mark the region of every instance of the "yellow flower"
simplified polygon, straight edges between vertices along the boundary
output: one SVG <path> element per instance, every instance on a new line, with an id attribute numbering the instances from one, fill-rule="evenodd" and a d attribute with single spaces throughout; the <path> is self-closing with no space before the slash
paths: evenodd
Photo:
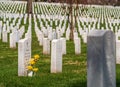
<path id="1" fill-rule="evenodd" d="M 33 65 L 35 64 L 35 61 L 31 61 L 30 64 Z"/>
<path id="2" fill-rule="evenodd" d="M 40 56 L 38 55 L 34 55 L 34 59 L 36 60 L 40 58 Z"/>
<path id="3" fill-rule="evenodd" d="M 34 61 L 34 58 L 32 58 L 28 61 Z"/>
<path id="4" fill-rule="evenodd" d="M 34 65 L 35 63 L 35 61 L 32 57 L 29 61 L 29 64 Z"/>
<path id="5" fill-rule="evenodd" d="M 32 70 L 34 68 L 31 66 L 27 66 L 27 68 L 28 70 Z"/>
<path id="6" fill-rule="evenodd" d="M 38 68 L 33 68 L 33 71 L 36 72 L 38 71 Z"/>

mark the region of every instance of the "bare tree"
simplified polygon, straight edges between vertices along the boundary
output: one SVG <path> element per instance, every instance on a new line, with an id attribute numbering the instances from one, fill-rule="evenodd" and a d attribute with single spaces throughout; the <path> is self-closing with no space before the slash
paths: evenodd
<path id="1" fill-rule="evenodd" d="M 28 14 L 32 14 L 32 0 L 27 0 L 27 12 Z"/>
<path id="2" fill-rule="evenodd" d="M 73 32 L 74 28 L 73 25 L 74 27 L 73 22 L 73 0 L 69 0 L 69 15 L 71 20 L 69 21 L 70 23 L 70 40 L 73 40 L 74 37 Z"/>
<path id="3" fill-rule="evenodd" d="M 74 34 L 74 29 L 77 22 L 76 18 L 77 19 L 78 14 L 77 9 L 78 11 L 78 0 L 67 0 L 65 1 L 69 6 L 68 7 L 68 11 L 66 11 L 66 12 L 68 16 L 68 20 L 70 28 L 70 40 L 73 40 L 74 39 L 74 35 L 73 32 Z M 74 10 L 76 10 L 74 12 L 76 12 L 74 15 L 73 11 Z M 75 4 L 76 4 L 76 7 L 72 6 Z M 73 20 L 74 18 L 75 20 Z M 75 16 L 75 14 L 76 14 L 76 15 Z"/>

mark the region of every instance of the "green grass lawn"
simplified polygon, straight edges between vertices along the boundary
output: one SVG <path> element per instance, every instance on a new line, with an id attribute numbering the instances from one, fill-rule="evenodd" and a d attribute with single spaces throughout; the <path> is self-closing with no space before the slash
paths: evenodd
<path id="1" fill-rule="evenodd" d="M 82 53 L 79 55 L 75 55 L 74 50 L 74 45 L 72 41 L 67 41 L 67 55 L 64 55 L 63 58 L 63 69 L 62 73 L 52 74 L 50 72 L 50 55 L 43 55 L 42 52 L 42 48 L 43 47 L 39 46 L 36 35 L 35 34 L 34 27 L 32 30 L 32 57 L 34 54 L 38 54 L 40 55 L 40 59 L 37 64 L 39 70 L 36 74 L 35 76 L 31 77 L 18 77 L 18 49 L 10 49 L 9 47 L 9 43 L 3 43 L 0 39 L 0 87 L 87 87 L 87 66 L 86 49 L 86 44 L 82 43 Z M 117 87 L 120 87 L 120 65 L 117 65 Z"/>
<path id="2" fill-rule="evenodd" d="M 87 87 L 87 59 L 86 55 L 87 46 L 82 41 L 82 53 L 79 55 L 75 55 L 74 48 L 74 43 L 71 41 L 67 41 L 67 54 L 63 56 L 63 66 L 62 73 L 52 74 L 50 72 L 50 55 L 43 55 L 42 52 L 42 46 L 39 46 L 36 35 L 34 29 L 34 24 L 32 19 L 32 25 L 33 23 L 32 30 L 32 56 L 36 55 L 34 54 L 38 54 L 40 55 L 40 59 L 37 64 L 37 66 L 39 69 L 35 76 L 31 77 L 18 77 L 18 49 L 10 49 L 9 47 L 9 43 L 3 43 L 1 39 L 0 42 L 0 87 Z M 116 68 L 116 81 L 117 87 L 120 87 L 120 65 L 117 65 Z M 44 15 L 46 12 L 47 11 L 42 9 L 45 7 L 39 5 L 40 10 L 37 6 L 34 6 L 34 13 L 36 8 L 38 12 L 38 13 Z M 57 14 L 57 7 L 48 6 L 47 8 L 49 11 L 53 8 L 55 9 L 54 12 L 48 12 L 52 15 L 53 14 Z M 50 25 L 50 21 L 47 20 L 45 21 L 48 21 L 48 26 L 49 24 L 52 28 L 56 28 L 54 20 L 50 20 L 52 21 L 52 25 Z M 91 11 L 98 10 L 100 10 L 101 15 L 103 12 L 101 12 L 101 8 L 91 8 L 90 7 Z M 28 25 L 28 21 L 29 21 L 27 18 L 27 24 L 25 24 L 25 28 L 26 28 L 25 32 L 27 32 Z M 59 15 L 64 16 L 64 10 L 60 7 L 62 10 Z M 16 4 L 15 8 L 18 11 L 15 13 L 22 13 L 22 10 L 18 10 L 16 6 L 17 6 Z M 42 18 L 42 22 L 44 26 L 47 26 L 47 24 Z M 21 22 L 20 28 L 23 24 L 24 26 L 24 17 Z M 41 27 L 41 25 L 39 25 L 41 21 L 40 20 L 39 22 L 37 18 L 38 26 L 40 29 Z M 98 22 L 96 22 L 95 26 L 97 30 L 98 28 Z M 105 26 L 106 23 L 104 22 L 100 28 Z M 86 13 L 89 9 L 87 6 L 85 10 Z M 83 29 L 83 25 L 82 22 L 80 22 L 80 25 Z M 61 22 L 63 23 L 62 24 L 61 27 L 63 27 L 65 20 Z M 19 18 L 16 19 L 15 26 L 17 23 Z M 84 12 L 80 12 L 80 15 L 84 14 Z M 10 22 L 11 23 L 13 23 L 13 17 Z M 68 26 L 68 21 L 66 24 L 66 29 Z M 59 24 L 60 23 L 59 19 L 57 24 Z M 107 12 L 104 12 L 106 15 L 106 13 L 110 16 Z M 97 20 L 99 17 L 99 15 L 97 15 Z M 3 18 L 0 18 L 0 20 L 2 20 L 3 22 Z M 90 14 L 91 17 L 96 15 L 92 15 Z M 3 10 L 9 10 L 4 8 Z M 80 7 L 81 11 L 85 9 L 83 8 L 82 10 Z M 2 4 L 1 5 L 0 8 L 1 10 Z M 88 27 L 85 22 L 86 27 Z M 9 7 L 7 6 L 2 6 L 5 7 Z M 26 11 L 26 8 L 23 9 Z M 93 26 L 93 23 L 90 25 Z M 75 26 L 78 28 L 78 25 Z M 115 11 L 111 9 L 113 12 Z M 120 26 L 119 24 L 118 28 Z M 25 36 L 24 34 L 23 38 Z M 86 14 L 88 14 L 89 12 Z M 95 14 L 97 14 L 96 12 Z M 6 20 L 8 20 L 7 18 Z M 5 20 L 4 22 L 6 22 Z M 24 6 L 25 8 L 25 5 Z"/>

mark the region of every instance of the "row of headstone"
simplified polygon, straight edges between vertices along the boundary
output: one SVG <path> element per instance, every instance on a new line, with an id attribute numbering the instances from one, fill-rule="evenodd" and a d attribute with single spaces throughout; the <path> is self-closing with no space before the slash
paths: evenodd
<path id="1" fill-rule="evenodd" d="M 112 7 L 108 6 L 110 7 L 104 6 L 94 6 L 94 5 L 92 6 L 86 5 L 81 8 L 82 5 L 79 5 L 79 14 L 77 15 L 84 16 L 90 16 L 95 17 L 93 16 L 97 17 L 95 18 L 105 16 L 109 17 L 110 15 L 110 18 L 112 14 L 114 16 L 112 17 L 117 17 L 119 13 L 119 7 L 113 8 L 115 7 L 110 6 Z M 33 6 L 34 10 L 33 8 L 33 13 L 37 14 L 39 13 L 50 15 L 50 14 L 53 15 L 63 15 L 64 11 L 62 7 L 62 4 L 56 4 L 42 3 L 38 2 L 40 3 L 33 2 Z M 25 13 L 27 2 L 22 2 L 16 1 L 18 2 L 1 2 L 0 4 L 2 5 L 0 5 L 2 10 L 4 10 L 10 13 L 11 11 L 11 13 L 16 12 L 20 13 L 22 9 L 22 13 Z M 81 15 L 81 9 L 83 9 L 83 8 L 87 8 L 88 10 L 83 12 Z M 66 6 L 66 10 L 68 9 L 68 7 L 67 9 L 68 5 L 64 5 Z M 8 5 L 8 7 L 4 7 L 6 6 L 7 3 Z M 50 6 L 49 7 L 49 8 L 46 7 Z M 102 13 L 104 14 L 99 14 Z M 65 13 L 64 15 L 66 15 Z M 39 11 L 41 12 L 38 12 Z M 73 12 L 74 14 L 74 11 Z M 103 22 L 103 19 L 102 20 Z"/>
<path id="2" fill-rule="evenodd" d="M 31 46 L 30 42 L 31 44 L 30 40 L 31 42 L 30 38 L 24 38 L 26 39 L 21 39 L 18 43 L 18 76 L 26 76 L 28 75 L 26 67 L 27 67 L 29 60 L 31 57 Z M 60 38 L 62 39 L 58 39 L 52 40 L 52 43 L 51 48 L 52 46 L 51 53 L 51 73 L 55 73 L 62 72 L 62 55 L 65 54 L 66 54 L 66 48 L 65 50 L 66 44 L 64 43 L 66 43 L 64 38 Z M 47 38 L 43 39 L 47 41 L 48 40 Z M 44 43 L 46 44 L 47 47 L 47 44 L 46 43 L 48 42 Z M 47 49 L 48 48 L 44 49 L 47 50 Z M 47 53 L 46 51 L 45 54 Z"/>
<path id="3" fill-rule="evenodd" d="M 84 43 L 87 43 L 87 35 L 91 30 L 98 29 L 103 29 L 101 30 L 107 29 L 111 29 L 113 31 L 114 29 L 113 28 L 115 27 L 115 32 L 117 33 L 118 30 L 116 26 L 120 27 L 119 26 L 119 17 L 115 18 L 115 17 L 111 17 L 111 15 L 115 16 L 113 15 L 115 14 L 113 14 L 114 13 L 118 14 L 118 12 L 119 8 L 117 8 L 119 7 L 115 8 L 108 6 L 109 7 L 105 6 L 104 5 L 104 9 L 102 6 L 93 6 L 95 5 L 91 6 L 88 5 L 84 6 L 84 7 L 88 9 L 88 12 L 90 12 L 89 14 L 92 14 L 91 18 L 86 11 L 81 14 L 83 14 L 86 16 L 80 15 L 79 16 L 77 20 L 78 27 L 78 31 L 82 37 Z M 45 13 L 47 5 L 48 5 L 48 6 L 52 4 L 45 3 L 44 6 L 41 4 L 43 3 L 34 3 L 34 6 L 32 7 L 40 6 L 38 5 L 42 6 L 44 7 L 42 8 L 44 9 L 40 9 L 45 11 L 43 11 L 44 13 L 41 15 L 37 14 L 36 17 L 37 15 L 37 19 L 39 19 L 40 26 L 42 30 L 44 31 L 42 32 L 47 31 L 42 28 L 45 27 L 50 24 L 48 22 L 49 20 L 51 25 L 52 21 L 51 23 L 52 20 L 56 20 L 60 21 L 59 26 L 62 25 L 62 21 L 66 21 L 67 17 L 65 14 L 64 17 L 60 15 L 56 14 L 55 13 L 54 17 L 51 15 L 49 14 L 45 15 L 47 14 L 43 14 Z M 70 29 L 68 26 L 67 31 L 65 31 L 61 32 L 64 33 L 66 32 L 66 39 L 69 40 L 70 33 Z M 65 30 L 66 26 L 64 22 L 65 27 L 61 28 L 62 27 L 58 27 L 62 30 L 60 31 Z M 95 14 L 100 15 L 100 17 L 100 18 L 95 17 L 97 16 L 94 17 Z M 100 26 L 105 22 L 105 24 L 106 28 Z M 43 22 L 44 20 L 45 24 L 45 25 L 46 26 L 43 25 L 44 23 L 41 22 L 41 18 Z M 51 27 L 49 26 L 47 26 L 47 28 L 48 29 Z M 54 6 L 49 7 L 52 8 L 54 8 Z M 106 14 L 108 13 L 111 12 L 109 15 Z M 50 33 L 48 38 L 50 37 L 51 39 Z M 103 13 L 106 13 L 103 15 L 101 15 Z M 55 21 L 55 24 L 57 24 L 56 22 L 58 21 Z M 43 34 L 45 34 L 46 37 L 46 34 L 49 32 Z M 93 9 L 98 9 L 96 10 Z M 98 13 L 102 13 L 101 14 L 100 14 Z M 92 9 L 93 11 L 91 11 Z M 111 11 L 109 10 L 113 10 Z M 90 13 L 92 12 L 94 13 Z M 97 24 L 97 28 L 96 26 Z M 59 8 L 59 5 L 58 6 Z M 79 10 L 80 12 L 80 9 Z M 112 14 L 112 12 L 113 11 L 113 12 Z"/>
<path id="4" fill-rule="evenodd" d="M 26 10 L 27 2 L 23 1 L 25 2 L 19 1 L 0 1 L 0 11 L 4 12 L 5 13 L 26 13 Z"/>
<path id="5" fill-rule="evenodd" d="M 115 67 L 116 63 L 115 54 L 115 35 L 110 31 L 99 31 L 95 30 L 91 32 L 90 33 L 88 36 L 88 48 L 87 52 L 88 52 L 87 58 L 88 64 L 88 68 L 87 75 L 88 73 L 87 80 L 87 87 L 99 87 L 97 86 L 102 87 L 116 87 L 116 80 Z M 19 43 L 19 51 L 18 68 L 18 75 L 21 76 L 26 76 L 27 74 L 27 70 L 24 68 L 27 66 L 28 60 L 30 57 L 30 47 L 32 47 L 28 44 L 31 42 L 29 42 L 30 40 L 26 38 L 27 39 L 20 40 Z M 62 41 L 59 39 L 57 39 L 52 41 L 51 58 L 51 73 L 58 73 L 62 72 Z M 94 83 L 96 84 L 93 84 Z"/>
<path id="6" fill-rule="evenodd" d="M 39 44 L 40 46 L 43 46 L 43 54 L 50 54 L 50 41 L 54 40 L 54 39 L 63 39 L 63 44 L 64 44 L 64 47 L 66 43 L 66 39 L 63 38 L 61 38 L 60 32 L 58 31 L 58 33 L 55 32 L 55 30 L 53 30 L 53 33 L 52 32 L 51 29 L 48 31 L 49 32 L 49 34 L 48 34 L 48 38 L 45 38 L 45 36 L 42 31 L 42 32 L 38 29 L 38 27 L 35 28 L 35 31 L 38 38 Z M 76 33 L 77 35 L 75 39 L 75 54 L 80 54 L 81 53 L 81 41 L 80 38 L 78 37 L 78 33 Z M 63 52 L 63 54 L 66 54 L 66 51 Z M 49 32 L 50 30 L 51 32 Z M 51 33 L 51 36 L 50 33 Z M 66 46 L 65 49 L 66 49 Z M 74 35 L 75 36 L 75 35 Z M 87 37 L 87 36 L 86 37 Z M 87 38 L 86 38 L 87 39 Z M 63 48 L 64 49 L 64 48 Z"/>
<path id="7" fill-rule="evenodd" d="M 25 14 L 12 14 L 10 13 L 6 14 L 6 12 L 4 16 L 0 16 L 2 17 L 0 18 L 4 20 L 0 21 L 0 38 L 1 38 L 3 42 L 8 42 L 9 39 L 10 47 L 11 48 L 16 48 L 16 44 L 21 38 L 22 40 L 25 30 L 25 28 L 23 24 L 21 28 L 20 28 L 22 21 L 23 18 L 27 19 L 27 15 Z M 31 25 L 30 23 L 29 25 Z M 17 21 L 19 22 L 16 22 Z M 29 38 L 29 35 L 28 36 Z"/>
<path id="8" fill-rule="evenodd" d="M 22 29 L 16 30 L 16 29 L 11 33 L 10 34 L 10 48 L 16 48 L 16 44 L 21 38 L 22 40 L 22 37 L 25 31 L 24 27 L 20 28 Z"/>

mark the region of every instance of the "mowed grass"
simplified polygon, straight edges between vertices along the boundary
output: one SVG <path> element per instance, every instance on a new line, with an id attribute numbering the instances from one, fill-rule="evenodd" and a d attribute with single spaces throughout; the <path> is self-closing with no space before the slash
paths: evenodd
<path id="1" fill-rule="evenodd" d="M 50 55 L 43 55 L 42 53 L 42 49 L 44 49 L 40 46 L 39 45 L 36 35 L 35 36 L 34 25 L 32 28 L 32 56 L 36 54 L 38 54 L 40 55 L 40 59 L 37 64 L 39 71 L 37 72 L 35 76 L 31 77 L 18 77 L 18 49 L 10 49 L 9 47 L 9 43 L 3 43 L 0 39 L 0 87 L 87 87 L 87 61 L 86 54 L 87 46 L 82 41 L 82 53 L 79 55 L 75 55 L 74 50 L 74 43 L 71 41 L 67 41 L 67 55 L 64 55 L 63 58 L 63 69 L 62 73 L 52 74 L 50 72 Z M 117 83 L 117 87 L 120 87 L 120 65 L 117 65 Z"/>

